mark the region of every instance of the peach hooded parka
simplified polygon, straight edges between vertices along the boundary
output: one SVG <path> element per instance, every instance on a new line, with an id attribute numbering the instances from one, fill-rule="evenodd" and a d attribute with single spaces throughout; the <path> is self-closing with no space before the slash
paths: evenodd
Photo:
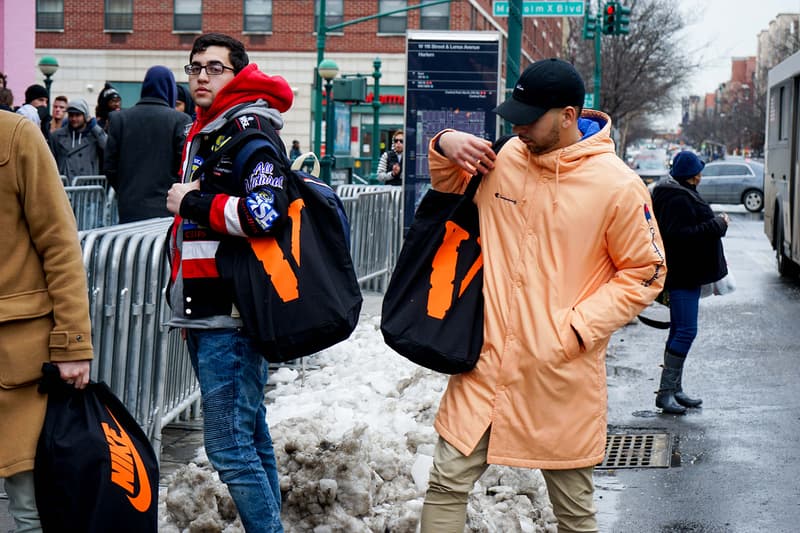
<path id="1" fill-rule="evenodd" d="M 582 133 L 592 121 L 600 130 L 574 144 L 545 154 L 533 155 L 519 138 L 510 139 L 497 156 L 494 170 L 485 175 L 474 198 L 479 210 L 484 272 L 485 323 L 483 349 L 475 370 L 451 377 L 434 424 L 440 435 L 463 454 L 469 454 L 491 424 L 487 463 L 546 469 L 572 469 L 596 465 L 604 459 L 607 410 L 605 355 L 610 336 L 652 302 L 662 288 L 666 271 L 662 241 L 652 213 L 650 196 L 641 179 L 615 155 L 608 115 L 587 109 L 578 123 Z M 470 176 L 433 149 L 438 136 L 431 140 L 429 153 L 432 185 L 437 190 L 462 193 Z M 573 328 L 584 342 L 581 347 Z"/>

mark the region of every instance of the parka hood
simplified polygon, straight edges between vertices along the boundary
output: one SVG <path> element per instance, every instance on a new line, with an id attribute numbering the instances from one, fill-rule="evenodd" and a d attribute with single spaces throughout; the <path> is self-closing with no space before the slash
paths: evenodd
<path id="1" fill-rule="evenodd" d="M 157 65 L 148 69 L 142 85 L 141 94 L 142 99 L 147 97 L 160 99 L 164 101 L 171 107 L 175 107 L 177 91 L 175 79 L 173 73 L 166 67 Z"/>

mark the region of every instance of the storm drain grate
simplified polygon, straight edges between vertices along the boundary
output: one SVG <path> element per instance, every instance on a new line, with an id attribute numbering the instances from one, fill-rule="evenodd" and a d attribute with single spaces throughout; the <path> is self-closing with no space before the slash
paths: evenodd
<path id="1" fill-rule="evenodd" d="M 606 442 L 606 454 L 603 462 L 595 468 L 602 469 L 643 468 L 668 468 L 670 464 L 671 448 L 669 434 L 608 434 Z"/>

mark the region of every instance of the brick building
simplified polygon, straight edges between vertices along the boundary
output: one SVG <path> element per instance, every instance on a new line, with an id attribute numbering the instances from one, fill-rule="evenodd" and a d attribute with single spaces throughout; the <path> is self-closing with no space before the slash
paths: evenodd
<path id="1" fill-rule="evenodd" d="M 316 11 L 320 0 L 36 0 L 36 18 L 36 59 L 46 56 L 56 57 L 60 66 L 53 78 L 52 93 L 86 98 L 93 106 L 105 81 L 113 85 L 123 94 L 123 106 L 128 107 L 138 100 L 140 82 L 149 66 L 161 64 L 172 69 L 179 84 L 188 80 L 182 70 L 196 35 L 211 31 L 226 33 L 240 39 L 245 45 L 251 58 L 264 72 L 284 76 L 295 91 L 295 105 L 285 116 L 284 140 L 299 139 L 303 149 L 311 148 L 313 129 L 313 81 L 317 55 Z M 447 3 L 358 23 L 327 33 L 324 56 L 337 62 L 341 74 L 372 74 L 374 59 L 381 59 L 381 137 L 384 142 L 390 131 L 403 126 L 403 102 L 406 62 L 406 30 L 497 31 L 502 35 L 504 63 L 507 18 L 492 16 L 492 0 L 454 0 Z M 522 37 L 522 69 L 534 60 L 560 55 L 567 37 L 568 26 L 563 18 L 540 18 L 524 17 Z M 420 4 L 420 0 L 326 0 L 327 27 L 378 13 Z M 371 142 L 372 114 L 370 106 L 358 106 L 353 110 L 352 156 L 369 158 L 366 152 Z M 372 91 L 372 77 L 368 81 L 368 93 Z"/>

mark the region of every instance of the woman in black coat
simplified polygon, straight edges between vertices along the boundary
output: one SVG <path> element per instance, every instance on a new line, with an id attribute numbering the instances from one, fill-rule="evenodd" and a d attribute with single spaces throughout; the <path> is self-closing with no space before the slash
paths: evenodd
<path id="1" fill-rule="evenodd" d="M 670 330 L 666 345 L 663 368 L 656 404 L 664 413 L 683 414 L 687 407 L 699 407 L 703 400 L 690 398 L 682 389 L 682 375 L 685 359 L 697 334 L 698 312 L 701 286 L 720 280 L 727 274 L 727 266 L 723 251 L 721 239 L 726 233 L 730 221 L 726 213 L 715 215 L 708 203 L 703 200 L 697 192 L 696 187 L 700 182 L 704 164 L 693 152 L 683 151 L 676 156 L 670 173 L 671 177 L 660 181 L 652 192 L 654 213 L 664 242 L 667 265 L 665 288 L 669 294 L 670 316 Z"/>

